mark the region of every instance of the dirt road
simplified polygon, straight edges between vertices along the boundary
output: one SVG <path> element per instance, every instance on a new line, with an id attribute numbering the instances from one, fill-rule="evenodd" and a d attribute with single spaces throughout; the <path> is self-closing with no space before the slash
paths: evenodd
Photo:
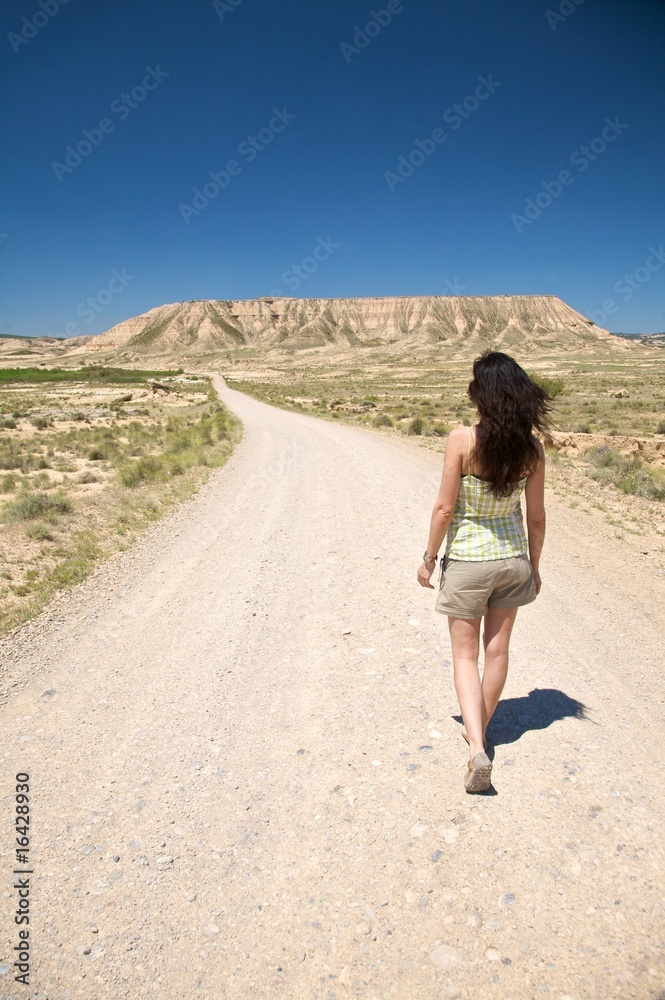
<path id="1" fill-rule="evenodd" d="M 551 495 L 541 597 L 518 615 L 508 682 L 492 731 L 496 747 L 492 795 L 467 796 L 462 781 L 467 756 L 454 693 L 446 618 L 433 612 L 435 592 L 418 587 L 415 577 L 440 476 L 441 457 L 407 440 L 282 411 L 226 388 L 218 378 L 222 399 L 244 421 L 245 437 L 225 467 L 215 472 L 201 492 L 1 647 L 5 701 L 1 714 L 2 864 L 0 998 L 298 998 L 598 998 L 663 997 L 663 794 L 662 577 L 634 543 L 611 539 L 597 511 L 571 510 Z M 13 794 L 15 773 L 30 773 L 32 823 L 30 988 L 14 982 L 14 869 Z"/>

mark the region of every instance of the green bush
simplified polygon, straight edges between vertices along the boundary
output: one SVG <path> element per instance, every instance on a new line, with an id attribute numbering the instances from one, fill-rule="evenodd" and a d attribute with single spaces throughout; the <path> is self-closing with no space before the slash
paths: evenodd
<path id="1" fill-rule="evenodd" d="M 83 484 L 96 483 L 100 481 L 97 475 L 91 470 L 82 471 L 77 480 L 78 483 Z"/>
<path id="2" fill-rule="evenodd" d="M 589 476 L 597 482 L 616 487 L 626 494 L 635 495 L 648 499 L 665 500 L 665 481 L 662 476 L 646 467 L 638 456 L 627 457 L 605 445 L 588 450 L 584 457 L 589 466 L 587 470 Z"/>
<path id="3" fill-rule="evenodd" d="M 3 519 L 10 522 L 14 522 L 35 519 L 42 516 L 52 521 L 57 515 L 71 513 L 73 509 L 71 501 L 61 492 L 51 494 L 41 491 L 23 493 L 8 505 L 3 513 Z"/>
<path id="4" fill-rule="evenodd" d="M 52 426 L 53 422 L 51 418 L 43 417 L 36 417 L 31 419 L 31 423 L 39 430 L 43 430 L 51 426 Z"/>
<path id="5" fill-rule="evenodd" d="M 527 372 L 529 378 L 547 392 L 553 398 L 555 398 L 563 393 L 565 389 L 565 383 L 561 378 L 538 375 Z"/>
<path id="6" fill-rule="evenodd" d="M 612 449 L 605 445 L 590 449 L 585 453 L 585 460 L 597 469 L 617 468 L 622 468 L 626 460 L 622 454 Z"/>
<path id="7" fill-rule="evenodd" d="M 374 427 L 393 427 L 393 422 L 388 414 L 383 413 L 378 415 L 373 419 L 372 423 Z"/>
<path id="8" fill-rule="evenodd" d="M 38 522 L 30 525 L 25 529 L 28 536 L 37 541 L 53 541 L 53 536 L 52 531 L 50 526 L 42 522 Z"/>
<path id="9" fill-rule="evenodd" d="M 665 481 L 658 482 L 653 473 L 639 462 L 634 460 L 626 469 L 618 485 L 622 492 L 643 497 L 648 499 L 665 500 Z"/>
<path id="10" fill-rule="evenodd" d="M 162 461 L 157 456 L 145 456 L 133 461 L 125 463 L 118 468 L 118 476 L 121 484 L 127 487 L 134 487 L 143 483 L 152 482 L 164 477 L 164 467 Z"/>

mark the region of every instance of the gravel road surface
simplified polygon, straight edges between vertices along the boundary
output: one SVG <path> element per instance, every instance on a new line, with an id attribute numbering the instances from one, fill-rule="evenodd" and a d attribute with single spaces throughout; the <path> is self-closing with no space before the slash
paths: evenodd
<path id="1" fill-rule="evenodd" d="M 490 732 L 496 745 L 491 793 L 468 796 L 462 785 L 467 756 L 454 691 L 446 617 L 434 613 L 435 591 L 419 588 L 416 577 L 443 460 L 409 440 L 280 410 L 230 389 L 217 377 L 221 399 L 244 421 L 244 440 L 198 493 L 76 589 L 56 599 L 42 615 L 0 645 L 3 693 L 0 745 L 3 805 L 0 998 L 174 998 L 405 998 L 558 998 L 664 998 L 663 927 L 663 576 L 639 550 L 639 542 L 615 540 L 598 512 L 572 508 L 549 492 L 542 595 L 517 615 L 508 682 Z M 31 793 L 30 987 L 14 982 L 17 891 L 14 887 L 14 775 L 29 772 Z"/>

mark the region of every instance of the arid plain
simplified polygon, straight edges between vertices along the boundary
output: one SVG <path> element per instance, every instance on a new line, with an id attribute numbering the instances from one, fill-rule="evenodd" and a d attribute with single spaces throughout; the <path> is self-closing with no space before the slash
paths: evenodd
<path id="1" fill-rule="evenodd" d="M 1 599 L 15 617 L 1 642 L 3 777 L 30 770 L 40 811 L 34 854 L 39 911 L 35 919 L 34 1000 L 61 997 L 362 997 L 651 998 L 662 996 L 663 864 L 660 783 L 663 703 L 660 626 L 665 595 L 663 502 L 665 350 L 612 337 L 550 303 L 486 303 L 457 322 L 450 303 L 391 302 L 384 339 L 355 319 L 356 342 L 277 341 L 211 345 L 210 309 L 195 303 L 138 324 L 101 350 L 34 343 L 5 346 L 0 401 L 4 453 L 24 463 L 5 469 L 3 555 L 11 573 Z M 548 439 L 548 526 L 541 597 L 519 617 L 508 685 L 491 733 L 496 747 L 492 795 L 467 796 L 461 783 L 466 754 L 454 695 L 446 623 L 414 579 L 438 483 L 446 429 L 474 417 L 465 396 L 472 357 L 490 345 L 510 352 L 554 393 L 553 429 Z M 70 545 L 87 532 L 97 550 L 72 568 Z M 72 577 L 45 583 L 68 558 Z M 449 335 L 431 342 L 432 315 Z"/>

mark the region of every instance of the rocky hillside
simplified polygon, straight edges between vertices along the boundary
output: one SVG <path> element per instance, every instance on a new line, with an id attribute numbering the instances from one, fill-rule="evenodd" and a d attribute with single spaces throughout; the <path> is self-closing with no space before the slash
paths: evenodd
<path id="1" fill-rule="evenodd" d="M 439 344 L 462 345 L 474 351 L 489 346 L 506 349 L 532 346 L 570 350 L 604 341 L 628 347 L 554 296 L 434 297 L 430 296 L 329 299 L 262 298 L 242 301 L 204 300 L 164 305 L 122 323 L 85 343 L 72 341 L 68 352 L 121 354 L 128 356 L 185 354 L 189 356 L 249 348 L 255 349 L 370 346 L 425 347 Z"/>
<path id="2" fill-rule="evenodd" d="M 14 337 L 0 334 L 0 359 L 9 367 L 14 359 L 23 363 L 28 363 L 32 357 L 37 361 L 46 358 L 55 358 L 71 352 L 73 346 L 81 347 L 93 339 L 91 336 L 80 337 L 75 342 L 74 338 L 66 339 L 50 337 Z"/>

